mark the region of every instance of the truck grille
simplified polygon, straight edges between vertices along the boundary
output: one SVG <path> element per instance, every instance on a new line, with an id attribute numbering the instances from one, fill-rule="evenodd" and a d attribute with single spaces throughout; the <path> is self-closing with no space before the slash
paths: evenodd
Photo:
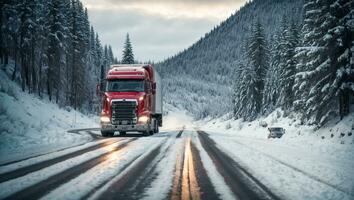
<path id="1" fill-rule="evenodd" d="M 137 115 L 136 117 L 137 102 L 135 101 L 112 101 L 112 124 L 119 125 L 129 125 L 136 124 L 136 123 Z"/>

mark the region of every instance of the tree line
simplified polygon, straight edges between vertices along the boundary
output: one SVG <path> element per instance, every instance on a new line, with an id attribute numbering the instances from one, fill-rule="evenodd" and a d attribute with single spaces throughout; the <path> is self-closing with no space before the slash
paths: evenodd
<path id="1" fill-rule="evenodd" d="M 90 24 L 88 17 L 88 11 L 79 0 L 23 0 L 11 1 L 0 2 L 1 10 L 0 57 L 2 65 L 12 69 L 12 80 L 17 81 L 21 84 L 22 90 L 37 94 L 41 97 L 47 96 L 51 101 L 53 100 L 61 106 L 71 106 L 77 109 L 81 109 L 89 111 L 94 111 L 97 107 L 98 99 L 95 94 L 95 86 L 99 81 L 102 71 L 106 66 L 117 61 L 113 54 L 111 46 L 102 46 L 98 35 Z"/>
<path id="2" fill-rule="evenodd" d="M 268 114 L 280 107 L 287 116 L 294 111 L 300 113 L 304 123 L 322 125 L 335 116 L 346 116 L 350 111 L 350 104 L 353 104 L 354 80 L 354 2 L 349 0 L 307 0 L 304 5 L 304 18 L 303 23 L 299 25 L 284 16 L 280 27 L 271 38 L 267 40 L 261 23 L 257 22 L 253 24 L 250 36 L 245 43 L 242 52 L 242 57 L 237 64 L 236 80 L 234 86 L 233 104 L 235 118 L 242 118 L 249 121 L 253 120 L 261 115 Z"/>

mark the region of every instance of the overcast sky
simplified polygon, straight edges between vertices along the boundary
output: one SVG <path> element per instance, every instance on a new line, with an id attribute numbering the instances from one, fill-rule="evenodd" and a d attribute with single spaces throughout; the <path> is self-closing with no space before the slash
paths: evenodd
<path id="1" fill-rule="evenodd" d="M 103 44 L 111 44 L 115 55 L 120 59 L 126 33 L 129 33 L 133 45 L 133 49 L 136 59 L 140 61 L 160 61 L 177 53 L 190 46 L 211 29 L 227 18 L 246 2 L 246 0 L 82 0 L 85 6 L 88 8 L 90 21 L 99 34 Z"/>

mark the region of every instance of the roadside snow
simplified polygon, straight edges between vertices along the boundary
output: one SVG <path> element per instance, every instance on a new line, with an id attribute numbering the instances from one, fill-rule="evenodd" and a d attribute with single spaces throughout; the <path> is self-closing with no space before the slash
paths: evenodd
<path id="1" fill-rule="evenodd" d="M 286 130 L 286 134 L 280 139 L 281 141 L 296 142 L 306 145 L 312 145 L 319 144 L 332 145 L 343 144 L 351 146 L 354 144 L 354 112 L 342 120 L 335 119 L 328 123 L 322 128 L 318 129 L 314 126 L 300 125 L 299 116 L 295 115 L 295 114 L 290 117 L 282 117 L 284 113 L 280 110 L 276 110 L 268 116 L 260 118 L 251 122 L 245 122 L 240 119 L 236 120 L 232 119 L 226 115 L 220 118 L 210 120 L 207 119 L 195 122 L 195 126 L 203 128 L 202 129 L 221 133 L 228 135 L 234 135 L 251 138 L 266 139 L 269 132 L 267 128 L 270 127 L 282 127 Z M 267 127 L 262 127 L 263 124 Z"/>
<path id="2" fill-rule="evenodd" d="M 9 79 L 7 74 L 2 70 L 0 70 L 0 157 L 0 163 L 5 163 L 31 156 L 53 151 L 60 149 L 85 143 L 92 139 L 88 134 L 77 134 L 65 132 L 69 129 L 88 127 L 98 127 L 97 118 L 87 116 L 70 108 L 60 108 L 57 104 L 50 102 L 46 99 L 39 99 L 37 96 L 23 92 L 17 84 Z"/>
<path id="3" fill-rule="evenodd" d="M 291 199 L 352 199 L 354 195 L 354 178 L 353 174 L 354 164 L 354 140 L 353 131 L 354 113 L 339 121 L 333 121 L 320 129 L 310 126 L 304 125 L 300 125 L 296 115 L 291 118 L 284 118 L 281 111 L 277 110 L 268 116 L 252 122 L 243 122 L 240 120 L 227 119 L 227 117 L 211 120 L 207 120 L 196 122 L 196 126 L 210 134 L 211 138 L 216 142 L 221 149 L 231 155 L 234 159 L 252 172 L 264 182 L 275 190 Z M 261 126 L 267 124 L 268 127 L 280 126 L 286 129 L 286 133 L 281 139 L 267 139 L 268 131 L 266 127 Z"/>

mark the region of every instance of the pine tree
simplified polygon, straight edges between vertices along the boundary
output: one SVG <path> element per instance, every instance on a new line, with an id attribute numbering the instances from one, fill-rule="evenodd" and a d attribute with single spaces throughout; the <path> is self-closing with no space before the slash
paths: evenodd
<path id="1" fill-rule="evenodd" d="M 82 26 L 83 26 L 82 15 L 83 10 L 82 9 L 82 5 L 77 0 L 72 0 L 71 6 L 70 21 L 70 32 L 72 37 L 71 44 L 71 53 L 70 51 L 71 57 L 71 96 L 70 101 L 72 106 L 76 109 L 80 107 L 83 101 L 81 101 L 81 93 L 84 92 L 83 83 L 84 85 L 84 60 L 83 54 L 85 51 L 85 44 L 83 40 L 84 36 Z"/>
<path id="2" fill-rule="evenodd" d="M 134 56 L 131 42 L 129 36 L 129 34 L 126 35 L 126 40 L 124 46 L 122 62 L 124 64 L 134 64 Z"/>
<path id="3" fill-rule="evenodd" d="M 49 31 L 47 24 L 46 26 L 47 16 L 47 10 L 48 4 L 43 2 L 38 3 L 37 7 L 37 11 L 38 13 L 36 21 L 37 25 L 37 32 L 35 35 L 35 41 L 36 47 L 35 52 L 37 71 L 37 78 L 38 76 L 37 86 L 38 96 L 42 97 L 44 87 L 46 83 L 44 70 L 47 65 L 48 67 L 48 59 L 47 54 L 48 40 L 47 36 Z"/>
<path id="4" fill-rule="evenodd" d="M 65 37 L 65 28 L 64 26 L 65 22 L 65 18 L 62 13 L 63 9 L 63 1 L 59 0 L 52 0 L 49 6 L 49 11 L 47 19 L 48 19 L 48 28 L 49 32 L 48 37 L 48 58 L 47 81 L 47 90 L 50 101 L 54 92 L 55 92 L 56 102 L 59 103 L 59 92 L 62 86 L 62 66 L 66 64 L 63 63 L 64 59 L 64 44 L 63 44 Z"/>
<path id="5" fill-rule="evenodd" d="M 251 108 L 256 110 L 251 112 L 260 114 L 262 103 L 263 93 L 265 81 L 268 65 L 269 65 L 268 60 L 268 51 L 265 38 L 264 32 L 262 26 L 259 21 L 253 25 L 252 33 L 249 39 L 249 44 L 247 47 L 247 53 L 246 51 L 248 61 L 247 64 L 250 68 L 248 69 L 254 70 L 254 83 L 252 81 L 252 85 L 249 85 L 249 87 L 256 87 L 252 90 L 254 93 L 252 96 L 254 102 L 255 100 L 255 105 Z M 252 74 L 253 76 L 253 73 L 249 73 Z"/>
<path id="6" fill-rule="evenodd" d="M 318 55 L 319 55 L 318 51 L 322 51 L 320 46 L 319 48 L 316 43 L 323 35 L 318 29 L 322 23 L 323 19 L 321 16 L 321 11 L 316 3 L 316 0 L 307 0 L 304 5 L 305 15 L 304 23 L 302 29 L 302 40 L 300 46 L 297 48 L 295 58 L 297 59 L 297 63 L 296 68 L 297 72 L 295 76 L 295 83 L 293 88 L 295 97 L 294 106 L 295 111 L 302 113 L 302 121 L 305 122 L 310 117 L 306 113 L 308 108 L 306 107 L 308 95 L 310 91 L 310 79 L 307 72 L 315 67 L 312 66 L 321 59 Z"/>
<path id="7" fill-rule="evenodd" d="M 349 21 L 353 18 L 352 12 L 353 8 L 353 2 L 348 0 L 329 0 L 327 1 L 310 1 L 305 5 L 306 13 L 305 23 L 303 28 L 305 35 L 303 45 L 297 55 L 299 62 L 298 69 L 299 71 L 296 76 L 295 86 L 297 97 L 297 103 L 303 107 L 302 111 L 304 120 L 311 124 L 323 125 L 330 118 L 337 115 L 340 105 L 337 100 L 349 95 L 353 90 L 351 86 L 353 82 L 353 66 L 349 63 L 352 56 L 351 50 L 353 39 L 353 27 Z"/>
<path id="8" fill-rule="evenodd" d="M 324 84 L 321 90 L 322 94 L 319 98 L 323 98 L 323 106 L 329 105 L 329 98 L 338 97 L 339 101 L 337 101 L 340 116 L 342 117 L 346 115 L 350 112 L 349 105 L 350 107 L 350 97 L 354 98 L 354 65 L 353 61 L 354 39 L 354 2 L 349 0 L 332 0 L 329 7 L 328 16 L 330 16 L 327 20 L 330 25 L 329 26 L 325 36 L 323 38 L 324 45 L 328 51 L 327 52 L 330 61 L 330 65 L 333 69 L 327 71 L 330 73 L 334 73 L 328 85 Z M 323 113 L 327 113 L 320 119 L 320 124 L 326 123 L 330 111 L 323 109 Z"/>
<path id="9" fill-rule="evenodd" d="M 95 47 L 95 32 L 93 26 L 91 26 L 90 29 L 90 38 L 89 45 L 91 50 L 94 51 Z"/>
<path id="10" fill-rule="evenodd" d="M 115 60 L 111 45 L 109 45 L 108 48 L 108 54 L 109 62 L 110 64 L 114 64 L 115 62 L 114 58 Z"/>
<path id="11" fill-rule="evenodd" d="M 270 60 L 270 65 L 267 71 L 266 79 L 265 83 L 265 87 L 263 95 L 263 99 L 262 103 L 263 107 L 263 114 L 268 114 L 274 110 L 276 108 L 279 96 L 279 92 L 280 88 L 279 87 L 280 69 L 279 65 L 281 56 L 281 51 L 280 46 L 281 48 L 281 41 L 280 43 L 281 37 L 281 33 L 279 30 L 273 37 L 272 41 Z"/>
<path id="12" fill-rule="evenodd" d="M 34 66 L 34 49 L 35 45 L 34 38 L 37 26 L 36 21 L 36 14 L 37 1 L 35 0 L 33 1 L 22 1 L 18 2 L 17 6 L 20 22 L 19 34 L 20 44 L 20 50 L 21 72 L 21 76 L 22 90 L 24 91 L 26 86 L 28 87 L 28 91 L 31 92 L 32 86 L 31 88 L 31 83 L 32 83 L 31 79 L 36 77 L 31 77 Z"/>
<path id="13" fill-rule="evenodd" d="M 106 44 L 103 49 L 103 66 L 107 69 L 109 69 L 110 64 L 108 54 L 108 48 Z"/>
<path id="14" fill-rule="evenodd" d="M 234 101 L 233 99 L 234 107 L 234 114 L 235 118 L 242 118 L 245 120 L 249 121 L 253 120 L 260 114 L 261 110 L 265 80 L 268 62 L 268 51 L 266 47 L 265 36 L 264 36 L 261 24 L 258 21 L 253 27 L 251 36 L 245 43 L 243 49 L 243 56 L 242 61 L 243 62 L 239 63 L 238 77 L 234 87 Z"/>
<path id="15" fill-rule="evenodd" d="M 339 83 L 339 88 L 336 93 L 339 98 L 339 113 L 342 118 L 350 112 L 350 98 L 354 97 L 354 33 L 354 2 L 352 1 L 339 0 L 332 3 L 331 8 L 331 14 L 337 18 L 334 27 L 328 31 L 328 35 L 333 37 L 327 37 L 326 43 L 332 44 L 336 47 L 335 52 L 333 52 L 334 61 L 333 65 L 337 65 L 337 69 L 336 78 Z"/>
<path id="16" fill-rule="evenodd" d="M 295 48 L 298 46 L 298 42 L 299 38 L 296 25 L 293 21 L 290 26 L 284 26 L 282 34 L 282 40 L 281 59 L 281 63 L 279 66 L 280 73 L 279 76 L 279 97 L 277 104 L 279 106 L 287 113 L 292 111 L 294 99 L 293 89 L 296 70 Z"/>
<path id="17" fill-rule="evenodd" d="M 255 70 L 248 65 L 240 62 L 239 67 L 240 71 L 240 75 L 237 82 L 235 82 L 234 89 L 234 116 L 237 120 L 237 118 L 242 118 L 247 121 L 250 121 L 255 119 L 259 113 L 258 112 L 258 107 L 257 102 L 253 99 L 257 99 L 256 95 L 258 94 L 256 90 L 257 86 L 256 87 L 257 82 Z"/>
<path id="18" fill-rule="evenodd" d="M 11 1 L 7 2 L 5 1 L 1 8 L 2 17 L 1 22 L 1 28 L 0 26 L 1 32 L 1 55 L 2 61 L 6 66 L 9 62 L 9 56 L 15 61 L 15 64 L 11 79 L 14 81 L 18 76 L 18 67 L 19 45 L 20 47 L 19 40 L 19 28 L 21 24 L 20 16 L 18 7 L 19 7 L 17 2 Z"/>
<path id="19" fill-rule="evenodd" d="M 104 54 L 102 45 L 97 33 L 96 32 L 95 43 L 95 64 L 100 70 L 102 65 L 103 66 L 104 62 L 103 64 L 103 58 Z"/>
<path id="20" fill-rule="evenodd" d="M 62 87 L 60 89 L 57 93 L 59 96 L 60 101 L 60 105 L 70 105 L 71 89 L 71 72 L 72 74 L 71 67 L 71 59 L 72 57 L 71 52 L 73 35 L 71 34 L 70 29 L 72 23 L 71 12 L 72 14 L 71 5 L 71 0 L 62 0 L 63 6 L 62 13 L 66 19 L 63 24 L 65 32 L 64 31 L 65 38 L 63 42 L 63 48 L 64 54 L 63 63 L 61 66 L 62 75 L 61 82 Z"/>

